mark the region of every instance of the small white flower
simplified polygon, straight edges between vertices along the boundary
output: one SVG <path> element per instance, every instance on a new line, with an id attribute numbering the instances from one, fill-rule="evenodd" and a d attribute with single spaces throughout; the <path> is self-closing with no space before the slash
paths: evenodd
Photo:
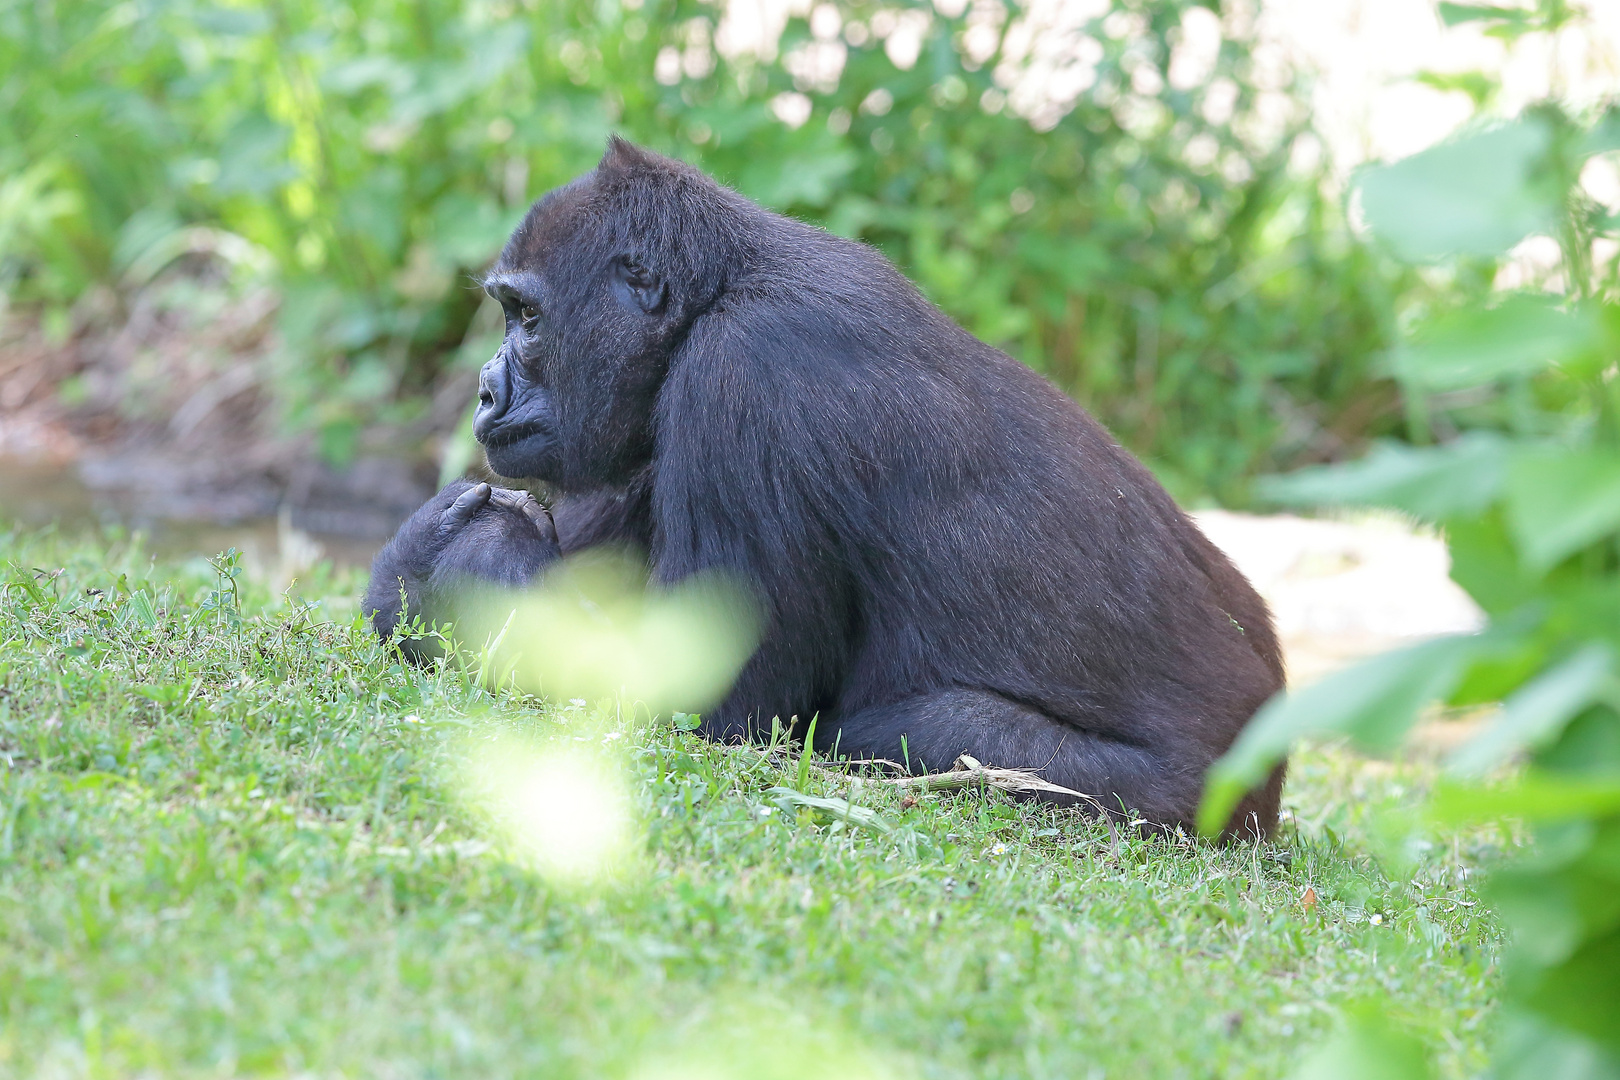
<path id="1" fill-rule="evenodd" d="M 1375 926 L 1382 925 L 1383 921 L 1383 917 L 1381 913 L 1374 913 L 1369 920 L 1370 924 Z"/>

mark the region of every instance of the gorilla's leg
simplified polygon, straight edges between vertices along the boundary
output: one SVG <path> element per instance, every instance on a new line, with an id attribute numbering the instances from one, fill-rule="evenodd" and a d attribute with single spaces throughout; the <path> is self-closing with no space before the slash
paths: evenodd
<path id="1" fill-rule="evenodd" d="M 904 757 L 912 771 L 949 769 L 959 755 L 968 753 L 987 766 L 1036 770 L 1047 781 L 1097 798 L 1111 814 L 1137 813 L 1154 824 L 1192 827 L 1202 787 L 1202 768 L 1196 763 L 1175 761 L 1156 750 L 1102 738 L 988 691 L 950 690 L 856 712 L 817 735 L 818 747 L 850 758 L 879 757 L 899 761 Z M 1041 798 L 1062 804 L 1076 803 L 1075 798 L 1045 793 Z"/>

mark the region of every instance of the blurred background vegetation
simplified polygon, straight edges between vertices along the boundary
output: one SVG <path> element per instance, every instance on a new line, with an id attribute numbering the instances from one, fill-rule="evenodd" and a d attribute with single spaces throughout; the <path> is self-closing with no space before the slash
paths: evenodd
<path id="1" fill-rule="evenodd" d="M 1345 456 L 1375 435 L 1406 436 L 1411 418 L 1380 361 L 1393 336 L 1394 300 L 1416 276 L 1354 239 L 1307 109 L 1308 77 L 1258 38 L 1249 5 L 1135 0 L 1008 5 L 999 0 L 781 5 L 662 0 L 366 0 L 354 3 L 46 0 L 0 3 L 0 296 L 50 344 L 128 316 L 133 293 L 187 265 L 209 264 L 214 288 L 202 298 L 192 274 L 170 308 L 217 313 L 248 301 L 276 312 L 256 367 L 213 395 L 254 384 L 272 401 L 280 430 L 306 433 L 324 459 L 338 466 L 369 450 L 422 455 L 457 473 L 470 456 L 454 429 L 471 398 L 468 374 L 491 353 L 500 327 L 470 285 L 532 198 L 594 165 L 610 130 L 691 161 L 764 204 L 879 246 L 932 298 L 977 334 L 1051 376 L 1106 422 L 1182 497 L 1244 502 L 1251 475 Z M 103 386 L 65 371 L 60 393 L 69 406 L 100 395 L 125 414 L 154 406 L 136 378 Z M 224 349 L 214 366 L 247 363 Z"/>

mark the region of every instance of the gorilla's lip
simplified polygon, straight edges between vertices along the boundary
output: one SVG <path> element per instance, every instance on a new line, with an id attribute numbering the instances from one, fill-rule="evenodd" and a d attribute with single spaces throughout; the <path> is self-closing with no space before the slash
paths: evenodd
<path id="1" fill-rule="evenodd" d="M 546 424 L 531 421 L 507 425 L 498 425 L 480 434 L 475 433 L 478 442 L 487 450 L 499 449 L 507 447 L 539 437 L 549 439 L 550 435 Z"/>
<path id="2" fill-rule="evenodd" d="M 544 427 L 528 424 L 505 431 L 492 432 L 497 438 L 492 441 L 481 441 L 489 467 L 498 475 L 515 478 L 546 479 L 557 467 L 558 447 L 557 442 Z"/>

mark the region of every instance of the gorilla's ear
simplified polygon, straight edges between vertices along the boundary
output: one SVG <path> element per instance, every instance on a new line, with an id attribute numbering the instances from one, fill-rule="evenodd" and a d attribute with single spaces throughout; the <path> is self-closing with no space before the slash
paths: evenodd
<path id="1" fill-rule="evenodd" d="M 614 259 L 611 274 L 614 290 L 622 302 L 633 305 L 646 314 L 653 315 L 661 313 L 665 306 L 667 298 L 666 282 L 631 257 L 619 256 Z"/>

